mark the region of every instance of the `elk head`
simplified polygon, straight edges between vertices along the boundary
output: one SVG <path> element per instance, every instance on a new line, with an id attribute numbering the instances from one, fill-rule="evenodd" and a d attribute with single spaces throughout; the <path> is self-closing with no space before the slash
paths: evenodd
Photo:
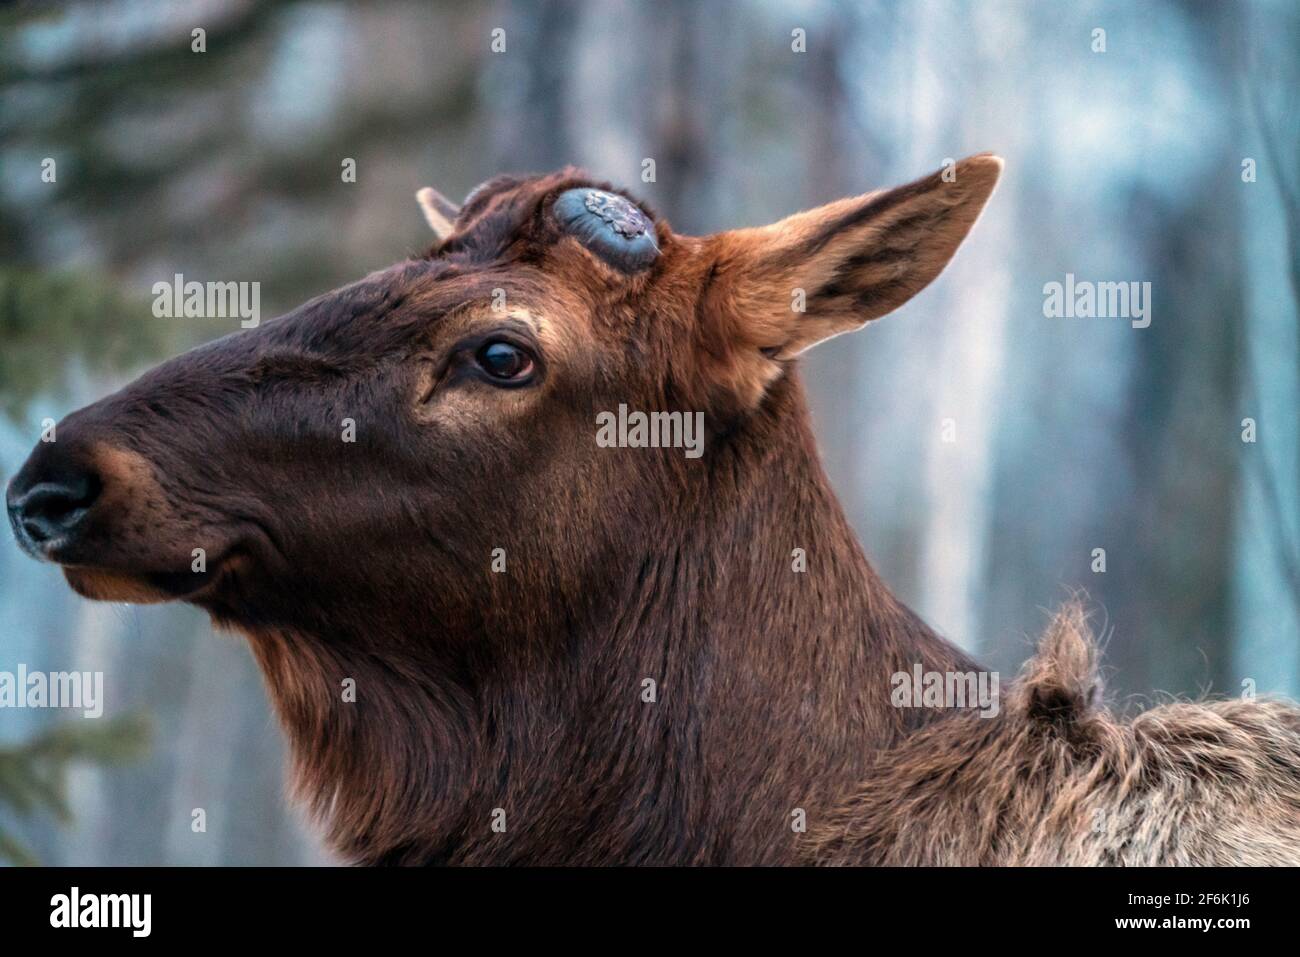
<path id="1" fill-rule="evenodd" d="M 574 615 L 599 577 L 634 559 L 635 544 L 709 482 L 727 446 L 764 416 L 767 399 L 805 348 L 887 314 L 930 283 L 950 259 L 994 189 L 1002 161 L 983 154 L 905 186 L 841 200 L 767 226 L 697 238 L 678 235 L 641 203 L 574 170 L 528 178 L 496 178 L 475 189 L 461 208 L 427 190 L 419 198 L 438 239 L 430 251 L 321 297 L 272 322 L 204 345 L 161 365 L 113 395 L 69 415 L 57 426 L 56 441 L 39 445 L 8 487 L 7 507 L 16 538 L 31 556 L 59 563 L 74 590 L 94 600 L 187 601 L 243 628 L 279 627 L 373 648 L 372 632 L 411 637 L 412 622 L 428 623 L 454 641 L 496 641 L 514 620 Z M 596 446 L 596 414 L 623 405 L 633 410 L 704 412 L 706 452 L 697 462 L 670 448 L 608 452 Z M 530 590 L 548 595 L 544 608 L 521 606 Z M 494 554 L 511 574 L 491 574 Z M 798 289 L 806 308 L 791 308 Z"/>

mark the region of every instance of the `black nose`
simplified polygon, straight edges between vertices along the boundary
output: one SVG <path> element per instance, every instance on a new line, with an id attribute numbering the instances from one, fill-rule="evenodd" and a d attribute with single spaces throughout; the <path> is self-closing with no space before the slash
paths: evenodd
<path id="1" fill-rule="evenodd" d="M 97 477 L 91 473 L 78 472 L 57 476 L 42 476 L 33 484 L 23 483 L 21 474 L 11 483 L 6 499 L 9 517 L 19 543 L 30 553 L 38 557 L 48 557 L 48 553 L 71 538 L 99 494 L 101 485 Z"/>

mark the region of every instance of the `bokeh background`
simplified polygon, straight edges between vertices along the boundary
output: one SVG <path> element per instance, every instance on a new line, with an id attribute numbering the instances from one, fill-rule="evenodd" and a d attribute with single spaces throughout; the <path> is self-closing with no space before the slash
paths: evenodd
<path id="1" fill-rule="evenodd" d="M 634 189 L 683 232 L 765 223 L 807 206 L 914 178 L 973 151 L 1002 153 L 1008 169 L 987 213 L 947 273 L 894 317 L 820 347 L 804 363 L 826 465 L 870 556 L 894 590 L 943 632 L 1006 674 L 1019 666 L 1052 606 L 1084 587 L 1106 632 L 1109 689 L 1121 706 L 1142 706 L 1155 693 L 1300 693 L 1300 349 L 1298 345 L 1300 5 L 1290 2 L 938 0 L 830 2 L 573 0 L 487 4 L 100 0 L 0 7 L 0 465 L 7 481 L 38 437 L 40 425 L 110 391 L 162 357 L 237 328 L 237 321 L 154 319 L 150 286 L 171 278 L 260 281 L 266 317 L 424 248 L 430 240 L 411 195 L 427 182 L 456 198 L 490 175 L 577 163 Z M 191 608 L 94 605 L 75 598 L 56 569 L 27 560 L 0 534 L 0 670 L 103 670 L 107 716 L 92 723 L 63 712 L 0 710 L 0 857 L 54 864 L 292 864 L 330 861 L 282 795 L 283 745 L 247 649 Z M 1152 282 L 1152 323 L 1043 317 L 1043 286 L 1069 272 L 1084 280 Z M 191 831 L 192 809 L 207 811 L 207 832 Z M 206 30 L 206 53 L 191 52 L 193 28 Z M 1241 441 L 1245 417 L 1257 422 L 1258 442 Z M 1092 571 L 1093 548 L 1106 549 L 1107 572 Z M 44 158 L 56 159 L 56 182 L 41 181 Z M 954 419 L 956 442 L 941 442 L 942 420 Z M 793 30 L 806 30 L 806 53 L 792 51 Z M 641 182 L 644 159 L 655 159 L 655 182 Z M 356 160 L 356 183 L 340 176 L 346 158 Z M 495 28 L 505 30 L 505 52 L 490 49 Z"/>

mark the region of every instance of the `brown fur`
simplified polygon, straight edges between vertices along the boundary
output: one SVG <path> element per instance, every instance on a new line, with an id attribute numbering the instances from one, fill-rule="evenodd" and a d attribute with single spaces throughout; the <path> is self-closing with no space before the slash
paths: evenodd
<path id="1" fill-rule="evenodd" d="M 1101 705 L 1095 646 L 1077 602 L 1061 612 L 1010 692 L 1004 710 L 992 719 L 965 714 L 921 731 L 874 761 L 858 794 L 810 832 L 810 859 L 825 864 L 1040 865 L 1300 865 L 1300 711 L 1284 702 L 1234 700 L 1166 703 L 1125 722 Z"/>

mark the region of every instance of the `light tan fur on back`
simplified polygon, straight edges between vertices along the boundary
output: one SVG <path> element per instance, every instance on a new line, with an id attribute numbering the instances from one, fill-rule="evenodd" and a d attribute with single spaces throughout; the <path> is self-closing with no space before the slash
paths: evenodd
<path id="1" fill-rule="evenodd" d="M 821 864 L 943 865 L 1300 865 L 1300 709 L 1276 700 L 1229 700 L 1162 704 L 1126 722 L 1101 705 L 1095 646 L 1081 606 L 1072 603 L 1058 616 L 1011 690 L 1001 714 L 990 719 L 967 713 L 937 722 L 881 756 L 859 793 L 836 810 L 830 821 L 811 830 L 813 860 Z"/>

